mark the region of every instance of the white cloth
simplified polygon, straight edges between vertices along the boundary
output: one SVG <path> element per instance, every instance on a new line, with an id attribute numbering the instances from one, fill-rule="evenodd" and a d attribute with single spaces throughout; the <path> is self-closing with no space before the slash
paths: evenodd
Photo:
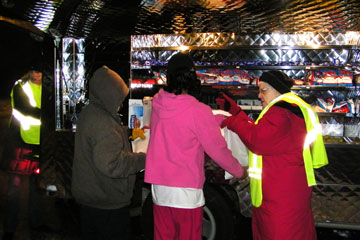
<path id="1" fill-rule="evenodd" d="M 159 206 L 173 207 L 176 208 L 192 209 L 200 207 L 204 205 L 205 201 L 204 195 L 202 189 L 186 188 L 173 187 L 160 185 L 156 185 L 152 184 L 152 197 L 153 203 Z"/>
<path id="2" fill-rule="evenodd" d="M 221 132 L 225 139 L 227 143 L 228 148 L 231 150 L 232 154 L 239 162 L 242 166 L 248 166 L 248 150 L 237 134 L 230 130 L 226 127 L 225 127 L 221 129 Z M 220 114 L 226 116 L 231 116 L 231 114 L 225 111 L 221 110 L 213 110 L 213 115 Z M 225 179 L 231 179 L 233 176 L 229 173 L 225 171 Z"/>

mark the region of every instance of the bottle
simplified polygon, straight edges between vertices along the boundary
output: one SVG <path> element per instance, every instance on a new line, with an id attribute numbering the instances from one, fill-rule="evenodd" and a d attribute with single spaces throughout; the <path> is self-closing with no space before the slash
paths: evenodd
<path id="1" fill-rule="evenodd" d="M 152 97 L 148 96 L 145 96 L 143 99 L 143 123 L 144 127 L 149 127 L 150 125 L 150 121 L 152 105 Z"/>

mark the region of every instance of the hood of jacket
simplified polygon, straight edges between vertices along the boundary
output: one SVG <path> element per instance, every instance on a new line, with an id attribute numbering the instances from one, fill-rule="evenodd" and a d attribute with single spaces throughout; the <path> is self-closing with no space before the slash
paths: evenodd
<path id="1" fill-rule="evenodd" d="M 153 107 L 152 111 L 156 114 L 157 114 L 159 118 L 170 118 L 177 117 L 185 111 L 195 104 L 199 104 L 195 97 L 192 96 L 187 94 L 176 95 L 172 93 L 170 93 L 162 89 L 160 89 L 158 93 L 154 96 L 153 101 Z"/>
<path id="2" fill-rule="evenodd" d="M 96 71 L 90 81 L 89 96 L 90 102 L 99 105 L 105 109 L 113 115 L 118 113 L 118 107 L 122 104 L 129 92 L 129 89 L 126 84 L 123 80 L 117 73 L 110 69 L 106 66 L 102 66 Z"/>

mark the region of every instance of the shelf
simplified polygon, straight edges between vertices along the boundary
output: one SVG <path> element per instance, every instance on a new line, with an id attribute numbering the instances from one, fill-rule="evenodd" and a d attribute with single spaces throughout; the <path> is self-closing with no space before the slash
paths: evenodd
<path id="1" fill-rule="evenodd" d="M 328 148 L 359 148 L 360 150 L 360 143 L 325 143 L 325 147 Z"/>
<path id="2" fill-rule="evenodd" d="M 349 118 L 360 117 L 360 115 L 358 115 L 350 113 L 330 113 L 332 112 L 327 113 L 321 112 L 317 112 L 318 116 L 321 117 L 347 117 Z M 256 106 L 258 107 L 253 108 L 250 106 L 244 106 L 240 105 L 244 111 L 251 113 L 257 113 L 262 111 L 261 106 Z"/>
<path id="3" fill-rule="evenodd" d="M 345 91 L 345 90 L 349 91 L 351 90 L 355 90 L 356 87 L 354 86 L 340 86 L 338 85 L 334 86 L 316 85 L 297 85 L 292 87 L 291 90 L 317 90 L 321 91 L 332 90 Z"/>
<path id="4" fill-rule="evenodd" d="M 205 87 L 219 89 L 219 88 L 222 89 L 234 89 L 251 90 L 258 90 L 258 86 L 256 85 L 202 85 L 202 87 Z"/>
<path id="5" fill-rule="evenodd" d="M 138 65 L 134 66 L 132 64 L 131 69 L 132 70 L 145 70 L 143 69 L 147 70 L 152 69 L 153 66 L 147 65 L 143 66 L 139 65 L 141 66 Z"/>
<path id="6" fill-rule="evenodd" d="M 332 86 L 312 85 L 296 85 L 291 88 L 291 90 L 313 90 L 324 91 L 329 90 L 348 91 L 354 90 L 357 88 L 354 86 Z M 257 90 L 259 86 L 253 84 L 247 85 L 217 85 L 213 84 L 215 85 L 202 85 L 202 87 L 206 87 L 219 89 L 227 89 L 246 90 Z"/>
<path id="7" fill-rule="evenodd" d="M 356 117 L 356 114 L 350 113 L 344 113 L 328 112 L 317 112 L 318 116 L 321 117 L 332 117 L 336 116 L 349 117 Z"/>
<path id="8" fill-rule="evenodd" d="M 253 65 L 255 66 L 247 65 L 209 65 L 211 66 L 196 65 L 196 68 L 199 69 L 218 68 L 225 69 L 230 68 L 234 69 L 253 70 L 305 70 L 306 68 L 306 66 L 302 66 L 296 65 L 297 66 L 289 65 L 283 65 L 279 66 L 269 65 Z"/>
<path id="9" fill-rule="evenodd" d="M 219 64 L 199 65 L 195 65 L 196 69 L 205 69 L 216 68 L 227 69 L 232 68 L 232 69 L 255 70 L 305 70 L 326 69 L 330 68 L 335 69 L 343 69 L 347 71 L 350 71 L 345 69 L 345 66 L 341 65 L 285 65 L 287 64 L 281 65 L 282 64 L 276 65 L 258 65 L 254 64 L 254 65 L 232 64 L 226 64 L 222 65 L 220 62 Z M 131 66 L 132 70 L 147 70 L 154 69 L 152 70 L 166 69 L 167 65 L 165 64 L 163 65 L 133 65 Z"/>
<path id="10" fill-rule="evenodd" d="M 215 47 L 209 46 L 186 46 L 188 51 L 189 50 L 231 50 L 270 50 L 275 49 L 275 50 L 279 49 L 284 50 L 297 50 L 295 49 L 304 50 L 312 50 L 335 49 L 348 49 L 350 50 L 357 46 L 351 45 L 320 45 L 315 47 L 310 45 L 296 45 L 292 46 L 288 45 L 265 45 L 267 46 L 261 45 L 232 45 L 230 46 L 213 46 Z M 180 51 L 183 46 L 175 46 L 173 47 L 132 47 L 131 52 L 141 51 Z"/>
<path id="11" fill-rule="evenodd" d="M 145 89 L 160 88 L 166 85 L 162 84 L 155 84 L 139 83 L 131 83 L 130 86 L 130 88 L 134 90 L 135 89 Z"/>

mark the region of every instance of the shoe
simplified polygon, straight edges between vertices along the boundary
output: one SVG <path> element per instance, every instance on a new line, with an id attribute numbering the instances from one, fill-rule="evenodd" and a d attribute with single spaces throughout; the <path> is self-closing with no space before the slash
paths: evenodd
<path id="1" fill-rule="evenodd" d="M 4 232 L 2 239 L 3 240 L 13 240 L 14 238 L 14 232 Z"/>

